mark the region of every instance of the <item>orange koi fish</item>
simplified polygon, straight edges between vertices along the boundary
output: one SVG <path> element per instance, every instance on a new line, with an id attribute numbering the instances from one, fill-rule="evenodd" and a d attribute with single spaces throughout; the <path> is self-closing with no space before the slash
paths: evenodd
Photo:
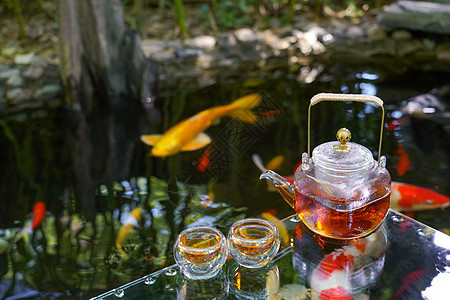
<path id="1" fill-rule="evenodd" d="M 393 120 L 386 125 L 386 130 L 389 131 L 393 131 L 394 129 L 399 127 L 406 119 L 405 117 L 401 117 L 403 118 L 395 119 Z"/>
<path id="2" fill-rule="evenodd" d="M 45 217 L 46 213 L 46 204 L 41 201 L 39 201 L 33 206 L 32 217 L 31 216 L 32 221 L 30 225 L 23 230 L 24 233 L 30 233 L 32 232 L 41 224 Z"/>
<path id="3" fill-rule="evenodd" d="M 279 169 L 284 161 L 284 156 L 280 155 L 278 155 L 268 162 L 266 166 L 267 169 L 273 170 L 275 171 Z"/>
<path id="4" fill-rule="evenodd" d="M 395 210 L 402 211 L 415 211 L 433 209 L 441 207 L 442 208 L 448 207 L 450 204 L 450 198 L 446 196 L 429 189 L 417 186 L 399 182 L 391 182 L 390 208 Z"/>
<path id="5" fill-rule="evenodd" d="M 253 154 L 252 157 L 253 163 L 263 172 L 264 172 L 270 169 L 271 170 L 277 170 L 281 165 L 285 157 L 281 156 L 277 156 L 274 158 L 265 166 L 261 158 L 258 154 Z M 289 176 L 282 176 L 287 180 L 292 184 L 293 184 L 294 179 L 293 175 Z M 268 183 L 267 187 L 268 191 L 277 191 L 277 190 L 272 184 Z M 300 164 L 299 162 L 294 170 L 294 171 L 301 165 L 301 161 Z"/>
<path id="6" fill-rule="evenodd" d="M 203 173 L 204 172 L 209 168 L 210 164 L 210 156 L 212 147 L 210 146 L 206 148 L 203 153 L 202 153 L 197 165 L 197 169 L 198 171 Z"/>
<path id="7" fill-rule="evenodd" d="M 191 151 L 199 149 L 207 145 L 211 142 L 211 138 L 203 132 L 208 128 L 214 120 L 223 116 L 227 116 L 232 117 L 247 123 L 254 124 L 257 120 L 257 116 L 250 110 L 260 104 L 261 98 L 258 94 L 250 94 L 239 99 L 228 105 L 212 107 L 178 123 L 162 135 L 158 134 L 142 135 L 140 140 L 148 145 L 153 146 L 151 155 L 159 157 L 167 157 L 178 153 L 181 151 Z"/>
<path id="8" fill-rule="evenodd" d="M 282 222 L 278 222 L 280 221 L 272 212 L 275 210 L 269 210 L 266 212 L 261 213 L 261 217 L 273 223 L 274 223 L 278 230 L 281 240 L 281 241 L 284 245 L 288 245 L 289 243 L 289 236 L 287 230 L 285 226 Z M 275 212 L 276 214 L 276 209 Z"/>
<path id="9" fill-rule="evenodd" d="M 276 115 L 284 113 L 284 110 L 267 110 L 262 112 L 258 115 L 262 117 L 267 117 Z"/>
<path id="10" fill-rule="evenodd" d="M 426 269 L 422 269 L 413 272 L 404 277 L 401 283 L 400 289 L 393 295 L 392 299 L 395 299 L 401 296 L 407 290 L 412 286 L 415 285 L 420 278 L 426 271 Z"/>
<path id="11" fill-rule="evenodd" d="M 397 174 L 401 176 L 402 176 L 410 169 L 411 163 L 409 156 L 405 148 L 404 147 L 399 145 L 396 151 L 396 153 L 400 154 L 400 157 L 398 162 L 396 166 Z"/>
<path id="12" fill-rule="evenodd" d="M 122 244 L 129 232 L 133 227 L 138 227 L 139 225 L 139 220 L 141 216 L 142 212 L 142 211 L 141 207 L 138 207 L 131 211 L 131 212 L 119 230 L 119 231 L 117 235 L 115 244 L 117 249 L 122 249 Z"/>

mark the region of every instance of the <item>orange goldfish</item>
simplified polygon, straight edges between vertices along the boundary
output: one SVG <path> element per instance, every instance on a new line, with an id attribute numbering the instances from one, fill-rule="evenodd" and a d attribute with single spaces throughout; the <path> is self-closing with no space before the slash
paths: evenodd
<path id="1" fill-rule="evenodd" d="M 142 213 L 142 208 L 138 207 L 131 211 L 131 212 L 119 230 L 119 231 L 116 238 L 116 248 L 118 249 L 122 249 L 122 244 L 129 232 L 133 227 L 138 227 L 139 221 L 140 218 Z"/>
<path id="2" fill-rule="evenodd" d="M 400 154 L 400 157 L 398 162 L 396 166 L 397 174 L 401 176 L 402 176 L 410 169 L 411 163 L 409 156 L 405 148 L 399 145 L 396 151 L 396 153 Z"/>
<path id="3" fill-rule="evenodd" d="M 439 208 L 439 207 L 444 208 L 450 205 L 450 198 L 446 196 L 429 189 L 417 186 L 404 183 L 396 182 L 391 182 L 390 208 L 400 211 L 415 211 Z"/>
<path id="4" fill-rule="evenodd" d="M 142 135 L 140 140 L 148 145 L 153 146 L 151 155 L 159 157 L 167 157 L 178 153 L 181 151 L 191 151 L 199 149 L 207 145 L 211 142 L 211 138 L 203 132 L 209 127 L 214 120 L 223 116 L 233 117 L 245 122 L 253 124 L 257 122 L 257 116 L 250 110 L 260 104 L 261 98 L 258 94 L 250 94 L 239 99 L 228 105 L 212 107 L 201 112 L 189 118 L 182 121 L 171 128 L 162 135 L 158 134 Z"/>
<path id="5" fill-rule="evenodd" d="M 45 217 L 46 213 L 46 205 L 42 201 L 38 201 L 33 207 L 32 218 L 32 222 L 28 227 L 24 228 L 23 232 L 26 233 L 30 233 L 33 231 L 41 224 Z"/>

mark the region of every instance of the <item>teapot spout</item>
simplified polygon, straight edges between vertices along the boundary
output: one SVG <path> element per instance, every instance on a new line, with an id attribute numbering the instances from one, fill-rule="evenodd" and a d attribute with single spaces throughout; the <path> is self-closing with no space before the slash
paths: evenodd
<path id="1" fill-rule="evenodd" d="M 293 185 L 287 180 L 283 177 L 275 172 L 271 170 L 267 170 L 260 175 L 260 179 L 267 179 L 272 182 L 272 184 L 276 187 L 278 191 L 287 203 L 293 208 L 295 207 L 295 189 Z"/>

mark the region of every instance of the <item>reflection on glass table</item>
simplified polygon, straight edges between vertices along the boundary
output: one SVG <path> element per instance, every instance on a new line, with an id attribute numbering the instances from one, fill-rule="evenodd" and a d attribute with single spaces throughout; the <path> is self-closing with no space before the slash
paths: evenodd
<path id="1" fill-rule="evenodd" d="M 302 224 L 297 216 L 291 216 L 277 223 L 277 227 L 282 229 L 280 250 L 272 262 L 262 268 L 250 269 L 241 266 L 230 258 L 220 272 L 213 278 L 201 281 L 188 279 L 181 274 L 178 266 L 174 265 L 148 275 L 98 296 L 92 299 L 257 299 L 335 299 L 340 296 L 344 299 L 447 299 L 450 294 L 450 237 L 391 209 L 385 220 L 376 232 L 364 238 L 343 242 L 323 238 L 311 232 Z"/>

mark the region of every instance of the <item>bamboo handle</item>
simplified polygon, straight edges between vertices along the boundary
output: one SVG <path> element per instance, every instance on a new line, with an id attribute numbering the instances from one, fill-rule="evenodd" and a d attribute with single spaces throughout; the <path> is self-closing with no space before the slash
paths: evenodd
<path id="1" fill-rule="evenodd" d="M 383 101 L 379 98 L 375 96 L 359 94 L 344 94 L 324 93 L 319 93 L 311 98 L 310 103 L 311 107 L 318 103 L 324 101 L 340 101 L 345 102 L 343 101 L 365 102 L 371 102 L 381 107 L 383 107 Z"/>
<path id="2" fill-rule="evenodd" d="M 379 98 L 375 96 L 360 94 L 346 94 L 324 93 L 319 93 L 311 98 L 309 107 L 308 108 L 308 126 L 307 130 L 308 138 L 307 150 L 308 156 L 308 162 L 311 156 L 310 149 L 310 136 L 311 128 L 310 124 L 311 112 L 311 107 L 320 102 L 325 101 L 337 101 L 343 102 L 347 101 L 360 102 L 371 102 L 377 105 L 381 108 L 382 112 L 381 124 L 379 141 L 378 156 L 378 163 L 380 166 L 381 158 L 381 151 L 383 134 L 384 122 L 384 117 L 385 113 L 383 105 L 383 101 Z"/>

